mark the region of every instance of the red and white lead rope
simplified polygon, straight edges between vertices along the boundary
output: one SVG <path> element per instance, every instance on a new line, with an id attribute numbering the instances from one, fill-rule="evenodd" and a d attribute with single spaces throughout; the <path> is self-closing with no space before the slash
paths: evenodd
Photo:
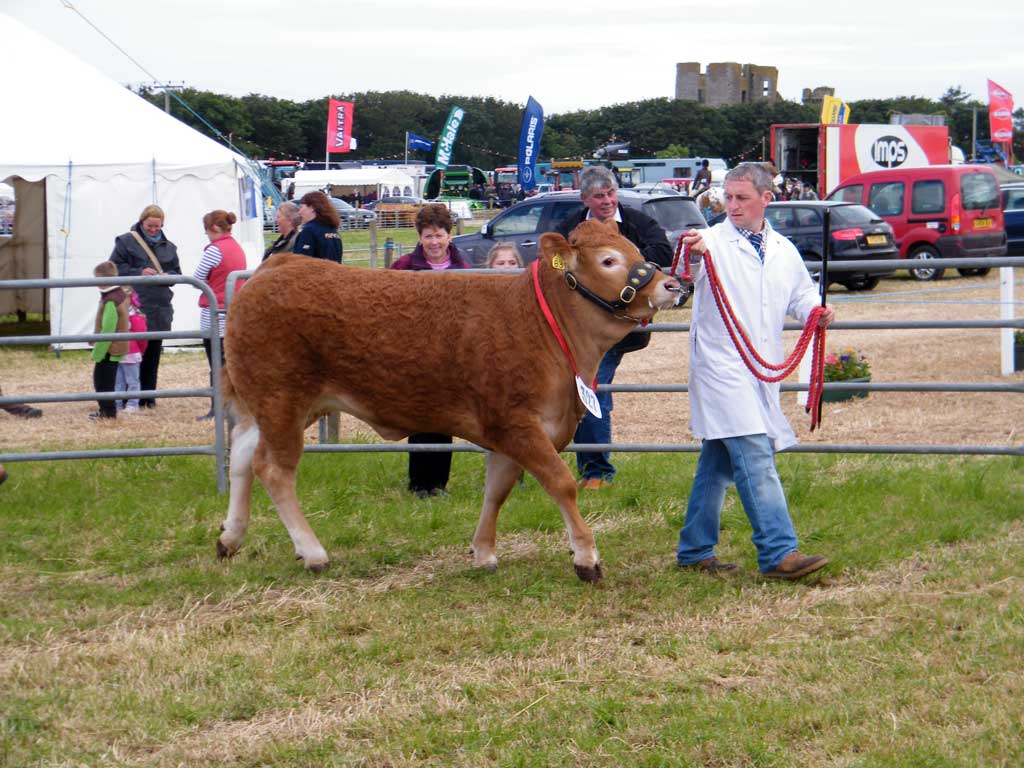
<path id="1" fill-rule="evenodd" d="M 736 315 L 723 288 L 714 265 L 710 249 L 706 249 L 703 258 L 703 263 L 711 291 L 720 315 L 734 345 L 747 368 L 756 378 L 767 383 L 776 383 L 786 378 L 796 369 L 804 355 L 809 344 L 812 344 L 812 361 L 806 410 L 811 414 L 811 432 L 820 424 L 820 406 L 824 375 L 825 327 L 819 327 L 820 318 L 826 311 L 824 306 L 815 307 L 805 322 L 805 326 L 794 350 L 782 363 L 776 364 L 764 360 L 757 351 Z M 669 274 L 675 275 L 681 256 L 684 262 L 684 270 L 678 277 L 692 282 L 688 255 L 681 236 Z M 776 372 L 773 376 L 760 370 L 765 369 Z"/>

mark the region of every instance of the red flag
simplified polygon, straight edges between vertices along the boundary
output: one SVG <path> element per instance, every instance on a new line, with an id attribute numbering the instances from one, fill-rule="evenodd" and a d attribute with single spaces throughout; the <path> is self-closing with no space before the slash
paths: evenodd
<path id="1" fill-rule="evenodd" d="M 327 152 L 342 153 L 350 151 L 354 103 L 350 102 L 331 99 L 329 105 L 327 131 Z"/>
<path id="2" fill-rule="evenodd" d="M 1004 143 L 1012 141 L 1013 129 L 1012 119 L 1013 105 L 1012 95 L 992 80 L 988 80 L 990 123 L 990 136 L 992 141 Z"/>

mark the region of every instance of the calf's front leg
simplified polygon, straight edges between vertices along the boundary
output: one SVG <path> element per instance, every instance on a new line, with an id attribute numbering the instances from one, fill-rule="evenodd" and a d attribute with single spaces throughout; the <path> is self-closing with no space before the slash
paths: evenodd
<path id="1" fill-rule="evenodd" d="M 551 497 L 559 508 L 567 528 L 576 574 L 581 580 L 591 583 L 599 582 L 603 576 L 593 534 L 580 515 L 577 505 L 577 486 L 571 471 L 561 459 L 555 448 L 544 433 L 540 431 L 538 436 L 516 442 L 513 449 L 509 451 L 510 455 L 534 476 Z"/>

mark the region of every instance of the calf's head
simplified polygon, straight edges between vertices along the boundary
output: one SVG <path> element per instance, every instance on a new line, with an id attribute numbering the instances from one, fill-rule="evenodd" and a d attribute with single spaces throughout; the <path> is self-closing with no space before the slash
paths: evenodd
<path id="1" fill-rule="evenodd" d="M 568 286 L 615 316 L 637 322 L 648 320 L 659 310 L 669 308 L 685 301 L 690 294 L 690 286 L 681 284 L 676 278 L 664 274 L 657 265 L 645 261 L 634 244 L 620 234 L 615 222 L 604 223 L 591 219 L 583 222 L 571 232 L 568 240 L 558 234 L 544 234 L 540 242 L 541 257 L 554 268 L 563 271 Z"/>

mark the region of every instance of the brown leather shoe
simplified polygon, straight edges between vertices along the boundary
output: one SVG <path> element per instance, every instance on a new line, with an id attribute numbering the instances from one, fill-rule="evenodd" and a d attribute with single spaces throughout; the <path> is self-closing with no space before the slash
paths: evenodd
<path id="1" fill-rule="evenodd" d="M 578 483 L 578 490 L 598 490 L 609 486 L 611 483 L 601 478 L 592 477 L 590 478 L 583 478 Z"/>
<path id="2" fill-rule="evenodd" d="M 767 579 L 795 580 L 799 579 L 822 568 L 829 563 L 824 556 L 819 555 L 809 556 L 803 554 L 798 551 L 792 551 L 774 568 L 761 574 Z"/>
<path id="3" fill-rule="evenodd" d="M 739 566 L 734 563 L 720 561 L 715 555 L 693 564 L 678 566 L 684 570 L 690 570 L 711 575 L 731 575 L 738 572 Z"/>

